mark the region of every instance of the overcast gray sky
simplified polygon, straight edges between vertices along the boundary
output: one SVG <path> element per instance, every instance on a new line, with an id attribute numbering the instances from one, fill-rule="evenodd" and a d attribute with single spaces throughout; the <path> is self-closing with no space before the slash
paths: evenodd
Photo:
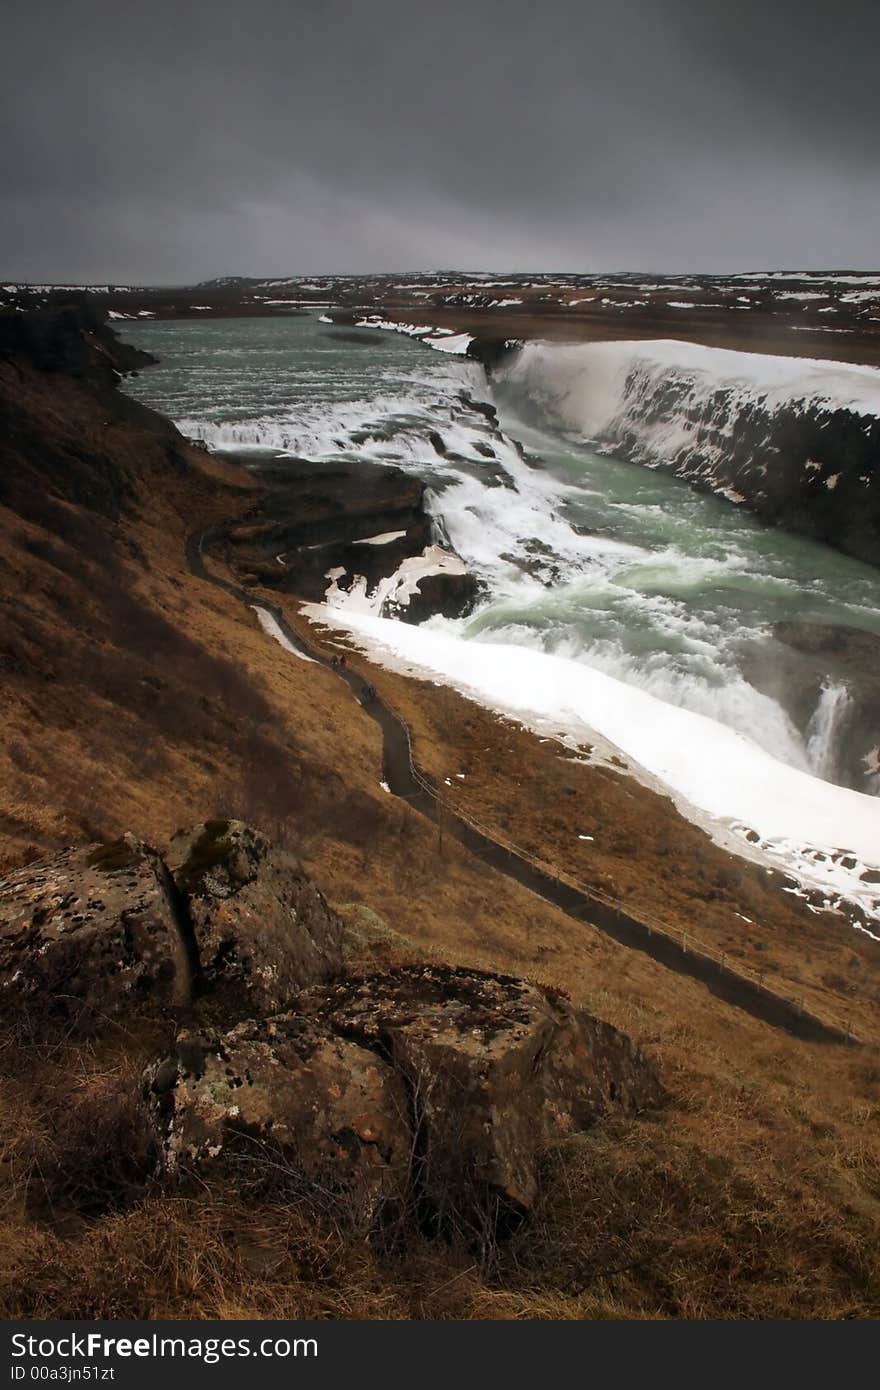
<path id="1" fill-rule="evenodd" d="M 880 127 L 877 97 L 880 5 L 870 0 L 468 0 L 173 0 L 20 0 L 7 0 L 3 29 L 0 278 L 181 283 L 222 274 L 286 274 L 432 268 L 714 270 L 880 266 Z"/>

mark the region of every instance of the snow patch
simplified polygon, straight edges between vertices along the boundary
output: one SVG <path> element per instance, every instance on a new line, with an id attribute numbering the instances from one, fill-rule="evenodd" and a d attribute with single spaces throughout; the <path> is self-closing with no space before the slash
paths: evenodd
<path id="1" fill-rule="evenodd" d="M 457 355 L 466 355 L 468 347 L 473 340 L 473 335 L 465 334 L 455 334 L 453 330 L 429 326 L 421 326 L 384 320 L 375 315 L 357 321 L 359 326 L 381 330 L 399 332 L 412 337 L 418 337 L 429 346 L 437 350 Z"/>
<path id="2" fill-rule="evenodd" d="M 460 639 L 422 625 L 413 626 L 378 616 L 374 606 L 330 602 L 305 609 L 314 620 L 346 629 L 365 651 L 394 669 L 444 682 L 491 708 L 515 718 L 533 730 L 578 749 L 605 740 L 605 753 L 623 755 L 641 768 L 640 780 L 670 789 L 681 812 L 704 827 L 728 849 L 762 861 L 794 877 L 801 891 L 818 892 L 831 908 L 844 902 L 859 908 L 880 927 L 880 886 L 861 879 L 867 869 L 880 870 L 880 806 L 874 797 L 827 783 L 779 762 L 745 736 L 702 715 L 663 702 L 596 669 L 538 651 L 515 646 Z"/>
<path id="3" fill-rule="evenodd" d="M 250 605 L 255 613 L 262 629 L 286 651 L 303 661 L 315 664 L 314 659 L 292 643 L 283 631 L 274 616 L 267 610 L 257 605 Z"/>
<path id="4" fill-rule="evenodd" d="M 362 545 L 384 545 L 403 538 L 407 535 L 406 530 L 399 530 L 380 534 L 375 536 L 354 541 L 353 544 Z"/>
<path id="5" fill-rule="evenodd" d="M 331 581 L 325 597 L 325 606 L 329 610 L 376 617 L 385 616 L 409 605 L 411 599 L 418 594 L 420 581 L 427 577 L 444 573 L 461 575 L 468 572 L 459 556 L 436 545 L 426 546 L 420 556 L 407 558 L 392 575 L 379 580 L 372 592 L 368 592 L 366 576 L 355 575 L 349 590 L 341 588 L 339 582 L 348 572 L 341 566 L 327 571 L 325 577 Z"/>

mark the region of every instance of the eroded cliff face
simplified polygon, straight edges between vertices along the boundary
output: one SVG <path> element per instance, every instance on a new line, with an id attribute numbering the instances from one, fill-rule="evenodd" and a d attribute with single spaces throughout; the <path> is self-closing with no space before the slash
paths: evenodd
<path id="1" fill-rule="evenodd" d="M 530 342 L 493 355 L 489 366 L 500 398 L 625 460 L 670 471 L 697 489 L 713 492 L 755 513 L 766 522 L 825 543 L 872 564 L 880 563 L 880 377 L 876 368 L 715 349 L 682 342 L 661 341 L 557 345 Z"/>
<path id="2" fill-rule="evenodd" d="M 766 522 L 825 543 L 868 563 L 880 565 L 880 419 L 863 417 L 846 408 L 828 409 L 818 405 L 769 407 L 758 402 L 741 402 L 731 390 L 717 389 L 706 400 L 694 401 L 684 383 L 672 380 L 655 392 L 637 397 L 617 436 L 613 431 L 607 438 L 618 454 L 632 461 L 668 469 L 698 489 L 717 493 L 748 508 Z M 680 430 L 686 440 L 667 455 L 651 439 L 667 427 Z"/>
<path id="3" fill-rule="evenodd" d="M 304 460 L 285 460 L 284 466 L 254 465 L 251 470 L 265 481 L 270 493 L 252 514 L 216 539 L 222 542 L 224 559 L 234 567 L 245 584 L 287 590 L 314 601 L 322 600 L 329 585 L 328 570 L 338 567 L 365 575 L 372 585 L 382 574 L 389 573 L 388 562 L 418 551 L 431 541 L 430 521 L 422 507 L 423 484 L 398 469 L 365 463 L 332 465 L 312 464 Z M 394 538 L 381 545 L 368 544 L 376 536 Z"/>
<path id="4" fill-rule="evenodd" d="M 83 507 L 88 513 L 111 520 L 132 509 L 147 476 L 155 467 L 182 475 L 187 471 L 185 441 L 170 422 L 123 396 L 116 387 L 122 373 L 134 371 L 155 361 L 150 355 L 120 342 L 102 321 L 100 312 L 72 304 L 55 310 L 0 313 L 0 504 L 37 523 L 46 520 L 54 501 Z M 127 426 L 150 436 L 149 448 L 137 456 L 116 431 Z"/>
<path id="5" fill-rule="evenodd" d="M 97 387 L 112 386 L 121 373 L 134 371 L 157 361 L 152 355 L 119 340 L 106 324 L 104 310 L 85 304 L 71 303 L 55 307 L 34 310 L 26 313 L 15 310 L 0 311 L 0 360 L 20 360 L 43 372 L 64 374 Z"/>
<path id="6" fill-rule="evenodd" d="M 820 769 L 826 778 L 876 796 L 880 790 L 880 637 L 869 631 L 814 622 L 790 620 L 775 623 L 773 633 L 780 643 L 771 659 L 759 643 L 747 658 L 749 677 L 763 691 L 779 701 L 805 736 L 821 732 L 817 725 L 824 720 L 827 763 Z"/>
<path id="7" fill-rule="evenodd" d="M 312 601 L 322 601 L 330 588 L 339 596 L 355 588 L 377 610 L 417 622 L 438 613 L 451 617 L 465 613 L 478 595 L 478 583 L 451 549 L 438 546 L 437 531 L 425 504 L 426 484 L 399 468 L 362 460 L 329 464 L 287 458 L 280 464 L 250 464 L 250 472 L 265 486 L 259 504 L 245 520 L 214 538 L 226 561 L 247 585 L 284 591 Z"/>

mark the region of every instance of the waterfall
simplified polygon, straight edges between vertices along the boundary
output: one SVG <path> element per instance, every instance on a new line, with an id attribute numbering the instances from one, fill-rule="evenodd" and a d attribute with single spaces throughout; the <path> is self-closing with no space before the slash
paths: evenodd
<path id="1" fill-rule="evenodd" d="M 827 781 L 833 781 L 837 772 L 839 736 L 851 702 L 846 685 L 828 680 L 822 686 L 817 704 L 806 731 L 806 750 L 809 765 L 815 776 Z"/>

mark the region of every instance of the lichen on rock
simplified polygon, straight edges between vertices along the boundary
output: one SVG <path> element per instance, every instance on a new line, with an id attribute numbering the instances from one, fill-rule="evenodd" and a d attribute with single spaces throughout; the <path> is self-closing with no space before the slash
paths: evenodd
<path id="1" fill-rule="evenodd" d="M 439 1213 L 450 1204 L 480 1201 L 479 1193 L 492 1194 L 525 1211 L 533 1205 L 537 1189 L 536 1164 L 542 1148 L 565 1135 L 588 1128 L 614 1105 L 638 1110 L 662 1101 L 663 1091 L 651 1066 L 638 1048 L 609 1025 L 577 1011 L 564 995 L 517 978 L 440 965 L 413 965 L 303 993 L 294 1006 L 386 1057 L 407 1084 L 421 1156 L 420 1188 L 425 1202 Z"/>
<path id="2" fill-rule="evenodd" d="M 195 965 L 186 932 L 167 887 L 167 873 L 156 850 L 128 834 L 114 843 L 69 849 L 34 862 L 0 880 L 0 990 L 29 998 L 46 1010 L 82 1005 L 104 1009 L 122 1009 L 140 1001 L 161 1006 L 183 1006 L 191 997 Z"/>
<path id="3" fill-rule="evenodd" d="M 407 1210 L 426 1230 L 471 1232 L 522 1218 L 538 1197 L 538 1161 L 546 1148 L 567 1135 L 587 1129 L 614 1106 L 636 1110 L 659 1103 L 665 1094 L 650 1064 L 634 1044 L 610 1026 L 576 1011 L 564 995 L 515 978 L 438 965 L 404 967 L 302 992 L 286 1014 L 199 1036 L 180 1035 L 175 1054 L 150 1068 L 145 1079 L 145 1104 L 158 1147 L 160 1173 L 166 1178 L 231 1163 L 255 1178 L 268 1165 L 333 1192 L 359 1195 L 360 1211 Z"/>
<path id="4" fill-rule="evenodd" d="M 0 990 L 17 993 L 49 1013 L 74 1001 L 98 1020 L 111 1011 L 177 1012 L 174 1051 L 151 1062 L 144 1075 L 139 1114 L 151 1131 L 159 1176 L 175 1182 L 191 1170 L 231 1170 L 250 1187 L 280 1178 L 306 1194 L 344 1202 L 365 1229 L 404 1212 L 426 1230 L 472 1235 L 518 1220 L 535 1205 L 541 1153 L 561 1138 L 591 1127 L 614 1106 L 635 1111 L 662 1101 L 664 1093 L 653 1068 L 635 1044 L 608 1024 L 576 1010 L 564 994 L 515 977 L 433 963 L 409 964 L 343 979 L 343 924 L 295 859 L 241 821 L 210 821 L 174 836 L 165 859 L 135 836 L 42 859 L 0 881 Z M 362 905 L 358 921 L 382 940 L 391 930 Z"/>
<path id="5" fill-rule="evenodd" d="M 145 1076 L 144 1100 L 157 1147 L 161 1172 L 169 1177 L 187 1169 L 224 1165 L 255 1180 L 281 1177 L 356 1203 L 359 1216 L 374 1220 L 384 1204 L 401 1201 L 406 1188 L 410 1153 L 407 1101 L 403 1083 L 375 1053 L 337 1035 L 315 1021 L 291 1014 L 271 1019 L 245 1022 L 224 1033 L 180 1034 L 174 1055 L 151 1067 Z"/>
<path id="6" fill-rule="evenodd" d="M 293 855 L 272 845 L 262 834 L 239 820 L 210 821 L 174 835 L 165 857 L 192 923 L 205 989 L 222 992 L 228 1003 L 256 1016 L 282 1011 L 294 994 L 304 986 L 338 977 L 342 969 L 342 924 Z"/>

